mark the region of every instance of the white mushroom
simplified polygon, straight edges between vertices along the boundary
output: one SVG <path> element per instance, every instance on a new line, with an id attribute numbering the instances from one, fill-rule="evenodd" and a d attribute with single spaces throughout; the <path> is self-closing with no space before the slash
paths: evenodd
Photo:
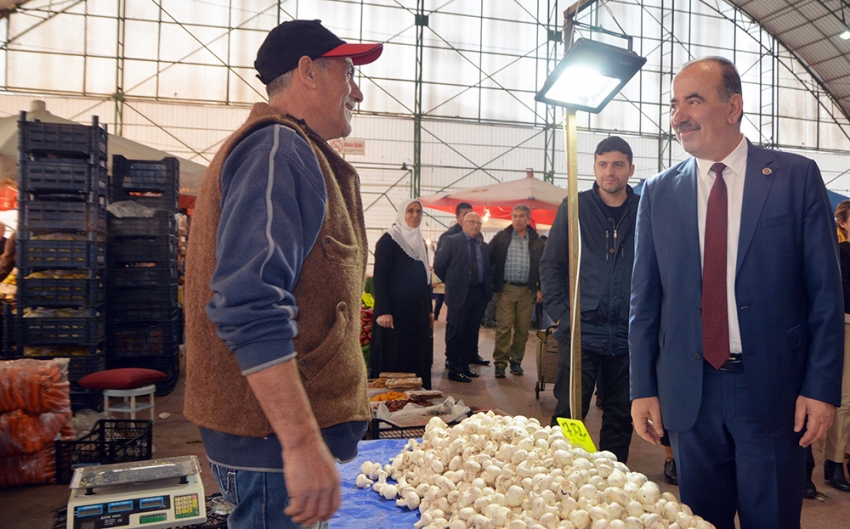
<path id="1" fill-rule="evenodd" d="M 395 499 L 397 495 L 397 490 L 396 486 L 391 484 L 385 483 L 380 492 L 383 497 L 389 500 Z"/>
<path id="2" fill-rule="evenodd" d="M 361 473 L 357 476 L 355 483 L 358 488 L 367 488 L 371 486 L 374 482 L 368 478 L 365 474 Z"/>
<path id="3" fill-rule="evenodd" d="M 644 506 L 657 503 L 661 496 L 661 492 L 657 484 L 648 481 L 640 487 L 637 495 L 638 499 Z"/>
<path id="4" fill-rule="evenodd" d="M 622 488 L 627 481 L 626 475 L 621 471 L 617 469 L 614 469 L 607 478 L 608 484 L 609 486 L 614 487 Z"/>
<path id="5" fill-rule="evenodd" d="M 639 502 L 635 500 L 631 500 L 630 502 L 626 504 L 625 508 L 627 513 L 630 517 L 640 517 L 644 512 L 643 506 Z"/>
<path id="6" fill-rule="evenodd" d="M 544 513 L 539 519 L 541 525 L 545 526 L 548 529 L 557 529 L 557 525 L 558 519 L 554 514 L 550 513 Z"/>
<path id="7" fill-rule="evenodd" d="M 590 517 L 587 511 L 581 509 L 577 509 L 572 511 L 569 515 L 569 521 L 574 524 L 576 529 L 587 529 L 590 525 Z"/>
<path id="8" fill-rule="evenodd" d="M 644 529 L 644 525 L 642 520 L 636 517 L 630 516 L 626 518 L 625 523 L 626 529 Z"/>

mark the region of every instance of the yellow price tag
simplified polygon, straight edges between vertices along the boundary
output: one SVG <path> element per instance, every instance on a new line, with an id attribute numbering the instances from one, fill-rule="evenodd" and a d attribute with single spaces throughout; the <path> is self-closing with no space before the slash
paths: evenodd
<path id="1" fill-rule="evenodd" d="M 563 418 L 558 417 L 557 421 L 565 436 L 572 446 L 582 448 L 590 453 L 598 451 L 597 450 L 583 422 L 578 420 Z"/>

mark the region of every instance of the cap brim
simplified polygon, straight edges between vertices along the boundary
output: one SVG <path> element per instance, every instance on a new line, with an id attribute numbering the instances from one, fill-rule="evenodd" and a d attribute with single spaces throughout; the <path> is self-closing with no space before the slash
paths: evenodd
<path id="1" fill-rule="evenodd" d="M 378 59 L 382 53 L 383 49 L 383 44 L 345 43 L 323 54 L 322 57 L 339 58 L 350 58 L 354 65 L 363 65 L 371 63 Z"/>

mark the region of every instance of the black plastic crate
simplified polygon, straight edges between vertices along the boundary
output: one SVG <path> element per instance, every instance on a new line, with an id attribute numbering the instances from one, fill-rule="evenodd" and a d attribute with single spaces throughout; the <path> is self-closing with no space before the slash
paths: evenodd
<path id="1" fill-rule="evenodd" d="M 179 161 L 173 157 L 166 157 L 159 161 L 143 160 L 131 160 L 119 155 L 114 155 L 112 165 L 113 181 L 116 187 L 125 192 L 176 192 L 179 188 Z"/>
<path id="2" fill-rule="evenodd" d="M 158 286 L 173 284 L 177 284 L 179 278 L 177 264 L 173 259 L 160 262 L 128 263 L 121 265 L 111 264 L 107 269 L 107 288 L 122 287 L 135 287 Z"/>
<path id="3" fill-rule="evenodd" d="M 74 157 L 89 157 L 106 160 L 107 155 L 108 135 L 106 129 L 99 126 L 98 117 L 93 115 L 91 126 L 85 125 L 58 123 L 49 123 L 37 121 L 26 122 L 26 112 L 21 112 L 19 122 L 19 151 L 36 156 L 59 155 Z"/>
<path id="4" fill-rule="evenodd" d="M 166 261 L 176 261 L 178 253 L 177 237 L 172 236 L 162 237 L 141 237 L 114 239 L 110 242 L 108 249 L 108 259 L 110 263 L 142 262 L 153 261 L 159 262 Z"/>
<path id="5" fill-rule="evenodd" d="M 90 316 L 74 317 L 15 317 L 16 337 L 16 344 L 19 350 L 24 346 L 53 345 L 67 346 L 68 345 L 93 346 L 103 341 L 105 334 L 104 317 L 95 314 Z"/>
<path id="6" fill-rule="evenodd" d="M 86 279 L 51 278 L 47 279 L 34 279 L 18 278 L 18 307 L 95 307 L 101 305 L 105 298 L 105 292 L 103 280 L 98 278 Z"/>
<path id="7" fill-rule="evenodd" d="M 425 430 L 425 426 L 399 427 L 377 418 L 373 418 L 370 423 L 364 438 L 365 440 L 386 439 L 397 439 L 420 438 L 424 435 Z"/>
<path id="8" fill-rule="evenodd" d="M 179 347 L 175 347 L 170 351 L 166 351 L 167 354 L 154 356 L 141 356 L 125 358 L 115 358 L 110 356 L 107 360 L 107 369 L 140 367 L 158 370 L 166 374 L 166 376 L 172 376 L 179 373 Z"/>
<path id="9" fill-rule="evenodd" d="M 2 304 L 2 330 L 2 357 L 5 359 L 15 359 L 15 353 L 14 348 L 15 340 L 15 335 L 14 316 L 12 312 L 13 305 L 5 300 Z"/>
<path id="10" fill-rule="evenodd" d="M 109 202 L 112 203 L 123 201 L 133 201 L 140 205 L 150 208 L 177 212 L 179 205 L 179 186 L 178 179 L 174 179 L 170 184 L 166 184 L 164 188 L 151 190 L 128 188 L 126 184 L 126 176 L 115 171 L 113 161 L 113 172 L 111 182 L 109 186 Z"/>
<path id="11" fill-rule="evenodd" d="M 160 397 L 168 395 L 174 391 L 179 380 L 179 366 L 173 370 L 173 372 L 164 379 L 154 384 L 156 387 L 155 396 Z"/>
<path id="12" fill-rule="evenodd" d="M 104 267 L 105 262 L 105 243 L 100 241 L 58 240 L 40 240 L 18 238 L 16 247 L 18 268 L 56 269 L 83 269 Z"/>
<path id="13" fill-rule="evenodd" d="M 72 411 L 75 413 L 84 409 L 92 410 L 99 412 L 103 410 L 103 395 L 101 390 L 81 390 L 77 391 L 71 390 L 70 395 Z"/>
<path id="14" fill-rule="evenodd" d="M 92 164 L 87 160 L 61 159 L 47 158 L 49 159 L 23 160 L 18 162 L 19 188 L 22 192 L 33 193 L 57 193 L 71 195 L 79 195 L 79 199 L 84 199 L 87 194 L 94 193 L 98 195 L 106 195 L 108 182 L 107 168 L 99 164 Z"/>
<path id="15" fill-rule="evenodd" d="M 107 303 L 107 320 L 111 325 L 150 322 L 159 322 L 172 320 L 181 314 L 180 306 L 176 302 L 176 300 L 165 299 L 161 299 L 156 301 L 116 303 Z"/>
<path id="16" fill-rule="evenodd" d="M 71 391 L 80 391 L 84 389 L 79 384 L 79 380 L 90 374 L 105 370 L 106 363 L 104 353 L 89 355 L 81 355 L 69 356 L 68 375 L 68 379 L 71 384 Z"/>
<path id="17" fill-rule="evenodd" d="M 94 202 L 71 201 L 61 200 L 19 200 L 19 232 L 40 231 L 60 232 L 79 231 L 91 231 L 105 233 L 107 228 L 105 202 L 102 197 Z"/>
<path id="18" fill-rule="evenodd" d="M 148 287 L 128 288 L 123 288 L 119 289 L 111 288 L 107 288 L 107 302 L 110 307 L 114 307 L 130 303 L 156 303 L 162 301 L 167 301 L 173 304 L 177 304 L 178 289 L 178 285 L 175 281 L 169 284 Z"/>
<path id="19" fill-rule="evenodd" d="M 394 425 L 382 419 L 373 418 L 370 423 L 364 438 L 365 440 L 384 439 L 399 439 L 420 438 L 424 435 L 425 429 L 425 425 L 403 427 Z M 448 423 L 452 425 L 456 424 L 465 418 L 472 415 L 471 409 L 462 419 Z"/>
<path id="20" fill-rule="evenodd" d="M 112 216 L 109 217 L 108 228 L 108 234 L 110 238 L 121 237 L 151 237 L 176 236 L 177 232 L 177 226 L 176 219 L 173 212 L 165 210 L 158 210 L 153 217 L 125 217 L 121 218 Z"/>
<path id="21" fill-rule="evenodd" d="M 90 433 L 75 441 L 55 441 L 56 459 L 56 483 L 69 483 L 76 468 L 88 466 L 147 460 L 151 459 L 153 446 L 152 429 L 153 421 L 101 419 L 97 422 Z"/>
<path id="22" fill-rule="evenodd" d="M 107 326 L 106 337 L 106 350 L 109 355 L 115 358 L 125 358 L 145 356 L 166 356 L 173 353 L 174 349 L 182 342 L 182 327 L 177 318 L 167 323 L 135 324 Z"/>

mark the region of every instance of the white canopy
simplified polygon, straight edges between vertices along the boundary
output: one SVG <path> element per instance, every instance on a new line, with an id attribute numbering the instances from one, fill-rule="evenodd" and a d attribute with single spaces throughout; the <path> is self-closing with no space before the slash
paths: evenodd
<path id="1" fill-rule="evenodd" d="M 17 181 L 18 131 L 19 114 L 0 118 L 0 179 L 7 177 Z M 133 160 L 157 160 L 174 155 L 113 134 L 109 134 L 108 141 L 108 167 L 111 173 L 112 155 L 120 155 Z M 180 180 L 179 185 L 183 193 L 195 194 L 207 167 L 182 158 L 176 157 L 179 161 L 180 167 Z M 40 100 L 32 100 L 30 109 L 27 114 L 27 121 L 39 121 L 51 123 L 66 123 L 71 124 L 76 122 L 57 116 L 47 111 L 45 102 Z"/>

